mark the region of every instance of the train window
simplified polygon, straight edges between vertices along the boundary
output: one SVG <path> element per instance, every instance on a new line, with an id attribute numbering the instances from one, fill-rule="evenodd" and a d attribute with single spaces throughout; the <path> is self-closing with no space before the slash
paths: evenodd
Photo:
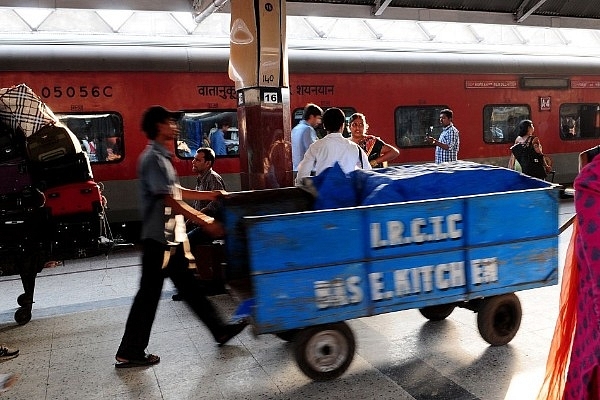
<path id="1" fill-rule="evenodd" d="M 485 143 L 514 143 L 518 133 L 517 131 L 519 122 L 525 119 L 530 119 L 531 112 L 528 105 L 486 105 L 483 110 L 483 138 Z"/>
<path id="2" fill-rule="evenodd" d="M 303 108 L 298 108 L 293 111 L 292 116 L 292 128 L 296 126 L 302 119 L 304 110 Z M 356 109 L 351 107 L 338 107 L 344 112 L 346 119 L 346 128 L 348 128 L 348 123 L 350 116 L 356 112 Z M 322 125 L 320 125 L 315 128 L 318 138 L 323 138 L 326 134 L 326 132 Z M 349 131 L 346 130 L 343 134 L 345 137 L 349 137 L 350 135 Z"/>
<path id="3" fill-rule="evenodd" d="M 398 107 L 395 111 L 395 121 L 396 131 L 395 135 L 396 145 L 400 147 L 412 147 L 427 146 L 425 139 L 428 135 L 438 139 L 442 129 L 439 119 L 441 110 L 449 107 L 445 105 L 437 105 L 435 106 L 420 106 Z"/>
<path id="4" fill-rule="evenodd" d="M 228 156 L 239 156 L 239 136 L 237 116 L 237 111 L 233 110 L 222 110 L 218 111 L 213 110 L 209 111 L 186 111 L 183 116 L 178 122 L 179 126 L 180 134 L 177 140 L 176 149 L 177 156 L 181 158 L 193 158 L 198 148 L 203 147 L 210 147 L 214 150 L 217 157 Z"/>
<path id="5" fill-rule="evenodd" d="M 559 111 L 560 125 L 560 137 L 564 140 L 572 140 L 596 138 L 600 137 L 600 105 L 596 103 L 586 104 L 577 103 L 575 104 L 562 104 Z"/>
<path id="6" fill-rule="evenodd" d="M 87 152 L 91 163 L 96 163 L 117 162 L 121 161 L 124 155 L 123 126 L 122 118 L 120 114 L 113 112 L 105 112 L 92 114 L 88 113 L 84 114 L 56 114 L 59 120 L 69 128 L 77 137 L 80 141 L 83 149 Z"/>

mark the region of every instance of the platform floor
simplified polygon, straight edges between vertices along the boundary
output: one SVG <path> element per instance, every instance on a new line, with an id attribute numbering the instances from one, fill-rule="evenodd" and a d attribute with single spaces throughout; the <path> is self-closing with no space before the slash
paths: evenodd
<path id="1" fill-rule="evenodd" d="M 547 353 L 555 322 L 560 286 L 554 286 L 518 292 L 523 311 L 521 328 L 511 343 L 501 347 L 491 347 L 478 335 L 476 313 L 458 308 L 443 322 L 427 322 L 416 309 L 349 321 L 357 343 L 357 350 L 350 368 L 342 377 L 330 382 L 313 382 L 302 374 L 294 361 L 292 345 L 272 335 L 254 336 L 249 328 L 223 348 L 217 347 L 209 333 L 182 302 L 172 302 L 173 285 L 166 280 L 148 351 L 161 355 L 161 362 L 154 367 L 119 370 L 114 368 L 114 356 L 122 334 L 132 298 L 138 288 L 139 252 L 125 251 L 102 257 L 67 262 L 59 268 L 44 270 L 37 279 L 32 321 L 22 326 L 16 325 L 13 316 L 17 306 L 15 299 L 23 291 L 18 277 L 0 278 L 0 341 L 21 349 L 20 357 L 0 364 L 0 372 L 16 372 L 21 378 L 14 387 L 0 395 L 1 399 L 43 400 L 160 399 L 329 399 L 352 400 L 376 399 L 521 400 L 534 399 L 543 378 Z M 230 315 L 236 305 L 228 295 L 213 296 L 214 302 L 225 315 Z M 571 233 L 569 228 L 560 237 L 559 256 L 561 273 L 567 243 Z M 560 223 L 565 221 L 574 213 L 572 202 L 566 201 L 560 205 Z"/>

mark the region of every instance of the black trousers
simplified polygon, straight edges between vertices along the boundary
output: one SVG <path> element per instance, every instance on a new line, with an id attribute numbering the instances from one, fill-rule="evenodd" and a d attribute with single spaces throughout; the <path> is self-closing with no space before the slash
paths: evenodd
<path id="1" fill-rule="evenodd" d="M 174 254 L 172 254 L 166 268 L 162 268 L 165 251 L 169 249 L 167 246 L 153 240 L 148 239 L 143 241 L 142 272 L 139 289 L 134 299 L 127 321 L 124 334 L 117 353 L 118 357 L 126 359 L 138 359 L 143 357 L 149 342 L 151 330 L 160 298 L 165 277 L 170 277 L 183 299 L 208 328 L 216 340 L 224 334 L 224 323 L 216 309 L 204 293 L 204 289 L 195 278 L 192 270 L 188 269 L 188 261 L 184 254 L 183 245 L 177 246 Z"/>

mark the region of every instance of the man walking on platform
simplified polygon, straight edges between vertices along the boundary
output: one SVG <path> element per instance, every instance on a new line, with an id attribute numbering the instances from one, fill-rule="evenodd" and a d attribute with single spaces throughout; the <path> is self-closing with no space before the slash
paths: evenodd
<path id="1" fill-rule="evenodd" d="M 206 296 L 202 287 L 194 277 L 183 247 L 185 239 L 185 228 L 182 216 L 192 221 L 214 237 L 220 237 L 224 235 L 223 227 L 211 217 L 195 210 L 182 200 L 214 200 L 223 193 L 219 191 L 203 192 L 186 189 L 179 185 L 177 176 L 171 161 L 172 154 L 167 148 L 173 144 L 178 133 L 177 122 L 182 113 L 170 111 L 161 106 L 153 106 L 145 111 L 142 121 L 142 128 L 150 142 L 139 158 L 137 168 L 140 185 L 140 202 L 142 214 L 142 272 L 139 289 L 134 299 L 127 321 L 124 334 L 116 356 L 115 368 L 123 368 L 154 365 L 160 361 L 160 357 L 146 353 L 151 331 L 161 294 L 165 276 L 169 276 L 184 300 L 209 329 L 215 340 L 220 345 L 224 344 L 244 329 L 247 323 L 226 324 Z"/>

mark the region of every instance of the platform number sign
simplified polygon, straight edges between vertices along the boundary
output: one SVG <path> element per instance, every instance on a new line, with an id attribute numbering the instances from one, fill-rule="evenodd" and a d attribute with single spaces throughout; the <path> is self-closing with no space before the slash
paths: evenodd
<path id="1" fill-rule="evenodd" d="M 280 90 L 275 89 L 271 88 L 261 88 L 261 100 L 263 103 L 270 104 L 274 104 L 281 103 L 281 94 Z"/>
<path id="2" fill-rule="evenodd" d="M 549 97 L 539 97 L 539 107 L 540 111 L 550 111 L 551 109 L 551 97 L 547 96 Z"/>

